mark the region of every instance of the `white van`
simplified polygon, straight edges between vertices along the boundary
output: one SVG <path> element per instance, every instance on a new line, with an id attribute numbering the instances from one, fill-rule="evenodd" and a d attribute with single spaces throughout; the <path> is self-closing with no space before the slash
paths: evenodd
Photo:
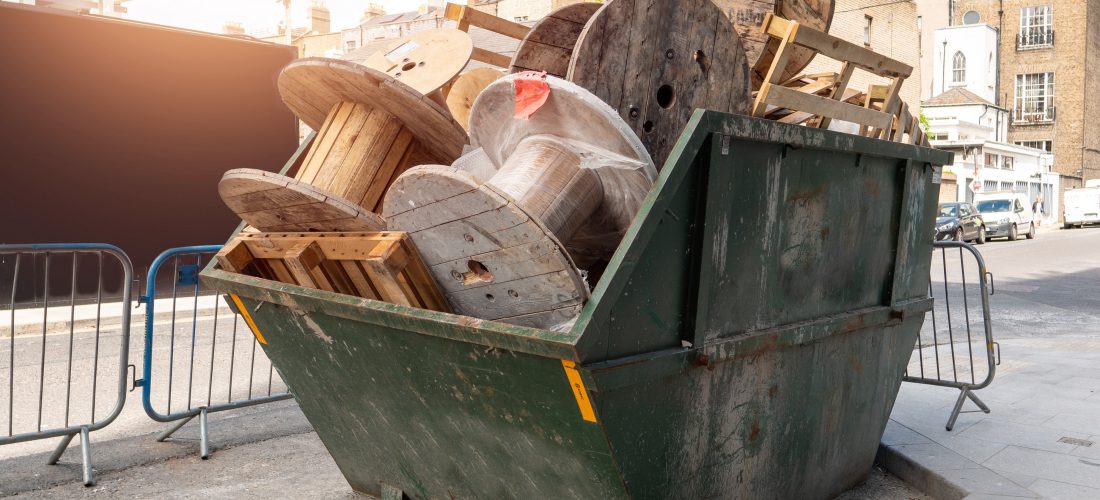
<path id="1" fill-rule="evenodd" d="M 1033 222 L 1034 218 L 1031 206 L 1025 194 L 1004 191 L 1002 192 L 987 192 L 975 195 L 974 204 L 981 215 L 985 225 L 987 238 L 1005 237 L 1011 241 L 1017 240 L 1020 234 L 1025 234 L 1028 239 L 1034 239 L 1036 232 Z"/>
<path id="2" fill-rule="evenodd" d="M 1065 191 L 1064 196 L 1065 210 L 1063 216 L 1064 228 L 1069 229 L 1073 227 L 1079 227 L 1085 224 L 1091 224 L 1100 223 L 1100 187 L 1087 187 L 1075 189 L 1069 189 Z"/>

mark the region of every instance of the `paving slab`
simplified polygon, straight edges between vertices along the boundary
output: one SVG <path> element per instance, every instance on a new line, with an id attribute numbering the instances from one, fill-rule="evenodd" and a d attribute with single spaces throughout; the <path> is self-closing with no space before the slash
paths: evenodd
<path id="1" fill-rule="evenodd" d="M 882 441 L 879 460 L 891 472 L 936 498 L 1100 498 L 1100 407 L 1095 393 L 1100 390 L 1100 380 L 1093 377 L 1096 353 L 1100 353 L 1100 335 L 1089 338 L 1059 339 L 1022 338 L 1001 340 L 1002 351 L 1013 353 L 990 387 L 975 393 L 991 407 L 991 414 L 982 413 L 968 400 L 952 432 L 944 428 L 958 390 L 904 383 Z"/>

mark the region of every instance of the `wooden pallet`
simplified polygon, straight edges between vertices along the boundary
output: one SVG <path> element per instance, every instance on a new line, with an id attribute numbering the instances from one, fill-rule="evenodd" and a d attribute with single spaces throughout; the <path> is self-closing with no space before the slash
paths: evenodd
<path id="1" fill-rule="evenodd" d="M 222 270 L 275 281 L 419 308 L 447 312 L 452 311 L 406 233 L 400 232 L 375 232 L 369 233 L 241 233 L 217 254 L 216 259 Z"/>
<path id="2" fill-rule="evenodd" d="M 530 30 L 527 26 L 500 18 L 465 5 L 451 3 L 447 3 L 444 15 L 446 19 L 457 22 L 459 30 L 468 32 L 471 26 L 477 27 L 519 40 L 523 40 Z M 501 68 L 511 68 L 512 58 L 506 55 L 500 54 L 475 46 L 472 55 L 472 59 Z"/>
<path id="3" fill-rule="evenodd" d="M 819 117 L 808 124 L 826 129 L 833 118 L 858 124 L 865 136 L 900 141 L 911 127 L 911 116 L 898 95 L 901 85 L 912 72 L 912 67 L 831 35 L 768 13 L 760 29 L 769 36 L 779 40 L 780 44 L 770 69 L 755 98 L 752 116 L 765 117 L 772 106 L 810 113 Z M 809 87 L 812 91 L 784 86 L 789 80 L 782 75 L 788 59 L 796 47 L 808 48 L 829 58 L 842 62 L 841 70 L 826 88 Z M 850 102 L 849 83 L 856 68 L 889 79 L 881 107 L 869 107 Z M 819 95 L 824 90 L 826 95 Z"/>

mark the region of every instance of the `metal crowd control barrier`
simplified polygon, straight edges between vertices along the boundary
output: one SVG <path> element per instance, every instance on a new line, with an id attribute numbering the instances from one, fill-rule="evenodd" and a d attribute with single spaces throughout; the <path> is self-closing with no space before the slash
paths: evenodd
<path id="1" fill-rule="evenodd" d="M 30 245 L 0 245 L 0 282 L 10 294 L 6 354 L 6 390 L 0 388 L 0 403 L 4 403 L 6 420 L 0 439 L 0 446 L 55 437 L 63 438 L 47 460 L 48 465 L 56 464 L 74 437 L 80 435 L 84 485 L 93 485 L 90 433 L 102 429 L 112 423 L 122 411 L 126 396 L 130 326 L 129 300 L 133 273 L 131 262 L 125 253 L 115 246 L 103 244 L 34 244 Z M 118 343 L 117 376 L 111 378 L 109 370 L 101 377 L 101 362 L 109 364 L 109 355 L 101 356 L 101 349 L 115 331 Z M 104 414 L 99 396 L 112 390 L 114 383 L 115 399 L 110 411 Z M 119 307 L 118 316 L 104 316 L 105 293 L 109 302 L 113 294 L 117 300 L 107 303 Z M 86 291 L 94 293 L 95 303 L 78 305 L 78 295 Z M 80 356 L 74 369 L 74 349 L 83 352 L 92 351 L 91 366 Z M 108 276 L 118 276 L 120 281 L 104 282 L 105 268 Z M 17 366 L 17 351 L 28 362 Z M 64 413 L 49 410 L 61 408 L 62 392 Z M 17 400 L 37 406 L 17 405 Z M 119 269 L 113 269 L 110 260 L 116 261 Z M 115 317 L 118 326 L 107 326 Z M 16 433 L 22 427 L 33 429 Z"/>
<path id="2" fill-rule="evenodd" d="M 990 316 L 989 298 L 994 292 L 992 275 L 987 269 L 983 258 L 974 246 L 964 242 L 945 241 L 934 243 L 929 292 L 934 301 L 933 309 L 926 319 L 903 379 L 905 381 L 959 389 L 961 391 L 945 426 L 948 431 L 952 430 L 966 399 L 970 399 L 985 413 L 990 413 L 990 408 L 975 395 L 974 391 L 987 387 L 993 382 L 1000 356 L 999 347 L 994 341 Z"/>
<path id="3" fill-rule="evenodd" d="M 229 307 L 224 295 L 203 286 L 198 279 L 198 273 L 220 249 L 220 245 L 175 248 L 165 251 L 155 259 L 149 270 L 146 291 L 140 301 L 146 305 L 146 318 L 143 377 L 136 384 L 142 388 L 143 408 L 152 420 L 173 424 L 157 436 L 158 441 L 166 440 L 195 417 L 199 417 L 200 453 L 203 460 L 209 457 L 207 414 L 291 398 L 248 328 L 240 334 L 238 315 Z M 171 269 L 171 292 L 162 298 L 158 298 L 158 280 L 162 286 L 169 282 L 161 275 L 164 269 Z M 257 352 L 267 366 L 257 370 Z M 154 335 L 157 326 L 169 328 L 159 336 Z M 178 369 L 185 369 L 186 379 L 177 378 Z M 154 382 L 153 365 L 162 375 Z M 158 316 L 160 308 L 170 309 L 170 314 Z M 229 342 L 228 351 L 218 345 L 219 340 L 225 342 Z M 200 323 L 210 323 L 209 329 L 199 327 Z M 266 379 L 256 378 L 265 372 Z M 209 341 L 208 351 L 203 345 Z"/>

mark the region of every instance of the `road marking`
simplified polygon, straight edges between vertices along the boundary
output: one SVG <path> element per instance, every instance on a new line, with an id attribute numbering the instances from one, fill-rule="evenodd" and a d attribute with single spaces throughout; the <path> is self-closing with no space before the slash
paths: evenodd
<path id="1" fill-rule="evenodd" d="M 588 422 L 597 422 L 594 410 L 580 374 L 574 362 L 562 359 L 561 361 L 568 380 L 575 396 L 582 418 Z"/>

